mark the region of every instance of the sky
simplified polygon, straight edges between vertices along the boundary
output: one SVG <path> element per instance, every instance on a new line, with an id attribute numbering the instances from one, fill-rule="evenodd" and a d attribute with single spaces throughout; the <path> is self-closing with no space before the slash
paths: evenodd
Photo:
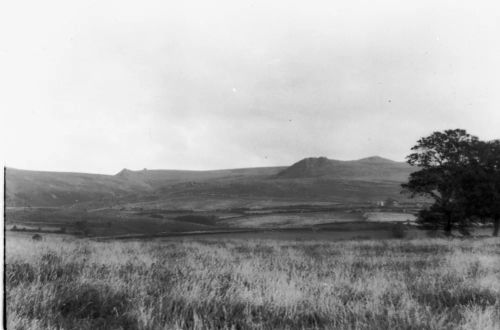
<path id="1" fill-rule="evenodd" d="M 500 6 L 493 1 L 356 1 L 146 1 L 36 1 L 17 1 L 2 2 L 0 12 L 0 71 L 1 151 L 5 166 L 25 169 L 115 174 L 122 169 L 190 169 L 194 170 L 289 165 L 306 157 L 325 156 L 334 159 L 351 160 L 375 155 L 402 161 L 419 138 L 439 130 L 461 127 L 483 139 L 500 138 Z"/>

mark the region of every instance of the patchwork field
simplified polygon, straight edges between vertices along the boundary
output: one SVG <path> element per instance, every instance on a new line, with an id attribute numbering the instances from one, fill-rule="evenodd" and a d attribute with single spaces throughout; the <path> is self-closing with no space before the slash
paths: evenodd
<path id="1" fill-rule="evenodd" d="M 372 208 L 344 209 L 339 207 L 311 205 L 293 206 L 259 210 L 249 209 L 223 210 L 198 212 L 187 210 L 177 210 L 130 208 L 105 208 L 89 210 L 74 208 L 7 208 L 6 224 L 7 230 L 45 233 L 64 233 L 90 237 L 104 237 L 130 235 L 156 235 L 160 233 L 171 234 L 187 232 L 204 232 L 236 230 L 280 230 L 285 229 L 326 230 L 333 229 L 342 231 L 349 230 L 370 231 L 391 230 L 391 224 L 414 222 L 415 216 L 410 213 L 404 213 L 403 209 L 399 210 L 374 212 Z M 392 237 L 376 235 L 373 237 Z"/>
<path id="2" fill-rule="evenodd" d="M 316 212 L 312 213 L 296 213 L 274 214 L 257 215 L 249 216 L 233 219 L 229 219 L 223 222 L 230 227 L 236 227 L 253 228 L 257 227 L 266 228 L 295 228 L 312 226 L 327 223 L 364 221 L 364 219 L 360 213 L 339 212 Z"/>
<path id="3" fill-rule="evenodd" d="M 381 223 L 388 222 L 415 222 L 416 216 L 412 214 L 399 212 L 375 212 L 333 211 L 328 212 L 296 213 L 284 213 L 256 215 L 227 219 L 218 223 L 229 227 L 246 228 L 301 228 L 328 224 L 356 222 L 377 222 Z"/>
<path id="4" fill-rule="evenodd" d="M 232 239 L 225 237 L 177 239 L 171 240 L 98 242 L 59 235 L 46 235 L 42 241 L 33 241 L 28 234 L 8 232 L 6 248 L 6 279 L 7 321 L 10 329 L 293 329 L 500 329 L 500 240 L 492 238 L 482 239 L 467 239 L 369 240 L 336 242 L 317 240 Z"/>
<path id="5" fill-rule="evenodd" d="M 412 214 L 395 212 L 368 212 L 364 214 L 364 218 L 368 221 L 373 222 L 413 222 L 417 220 L 416 216 Z"/>

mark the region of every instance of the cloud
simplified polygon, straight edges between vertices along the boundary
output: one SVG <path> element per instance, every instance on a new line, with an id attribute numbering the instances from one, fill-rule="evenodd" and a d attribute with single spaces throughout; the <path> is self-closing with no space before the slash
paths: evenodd
<path id="1" fill-rule="evenodd" d="M 6 121 L 2 136 L 7 165 L 23 168 L 114 173 L 124 167 L 207 169 L 253 166 L 287 165 L 304 157 L 321 155 L 341 159 L 353 159 L 377 154 L 401 161 L 418 138 L 435 130 L 462 127 L 483 138 L 498 138 L 500 95 L 495 91 L 500 82 L 500 46 L 496 41 L 500 29 L 493 1 L 472 4 L 443 1 L 423 1 L 410 4 L 397 1 L 346 1 L 305 3 L 296 1 L 180 2 L 146 1 L 139 3 L 124 1 L 69 3 L 49 0 L 49 2 L 11 3 L 0 19 L 0 31 L 16 31 L 2 36 L 0 51 L 2 76 L 1 87 L 6 93 L 0 102 Z"/>

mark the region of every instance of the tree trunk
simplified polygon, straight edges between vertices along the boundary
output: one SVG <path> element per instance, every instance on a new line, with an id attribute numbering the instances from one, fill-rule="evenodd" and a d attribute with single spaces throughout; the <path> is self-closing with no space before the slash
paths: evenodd
<path id="1" fill-rule="evenodd" d="M 498 216 L 497 215 L 494 219 L 494 227 L 493 236 L 497 237 L 499 233 L 500 225 L 500 217 Z"/>
<path id="2" fill-rule="evenodd" d="M 452 218 L 451 213 L 447 212 L 446 215 L 446 223 L 444 227 L 445 235 L 447 236 L 451 236 L 452 230 Z"/>
<path id="3" fill-rule="evenodd" d="M 452 233 L 453 221 L 452 213 L 453 214 L 452 208 L 449 202 L 446 201 L 449 201 L 451 197 L 446 194 L 446 198 L 444 200 L 441 204 L 441 207 L 443 211 L 444 221 L 444 232 L 447 237 L 450 237 Z"/>

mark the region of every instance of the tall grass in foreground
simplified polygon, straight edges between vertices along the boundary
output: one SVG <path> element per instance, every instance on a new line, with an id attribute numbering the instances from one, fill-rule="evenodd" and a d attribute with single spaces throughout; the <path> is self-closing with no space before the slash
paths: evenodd
<path id="1" fill-rule="evenodd" d="M 157 241 L 151 242 L 95 242 L 83 240 L 48 240 L 34 243 L 30 238 L 10 237 L 7 241 L 6 275 L 7 279 L 7 317 L 9 329 L 317 329 L 500 329 L 500 239 L 468 240 L 450 240 L 437 239 L 413 240 L 322 242 L 216 240 Z"/>

